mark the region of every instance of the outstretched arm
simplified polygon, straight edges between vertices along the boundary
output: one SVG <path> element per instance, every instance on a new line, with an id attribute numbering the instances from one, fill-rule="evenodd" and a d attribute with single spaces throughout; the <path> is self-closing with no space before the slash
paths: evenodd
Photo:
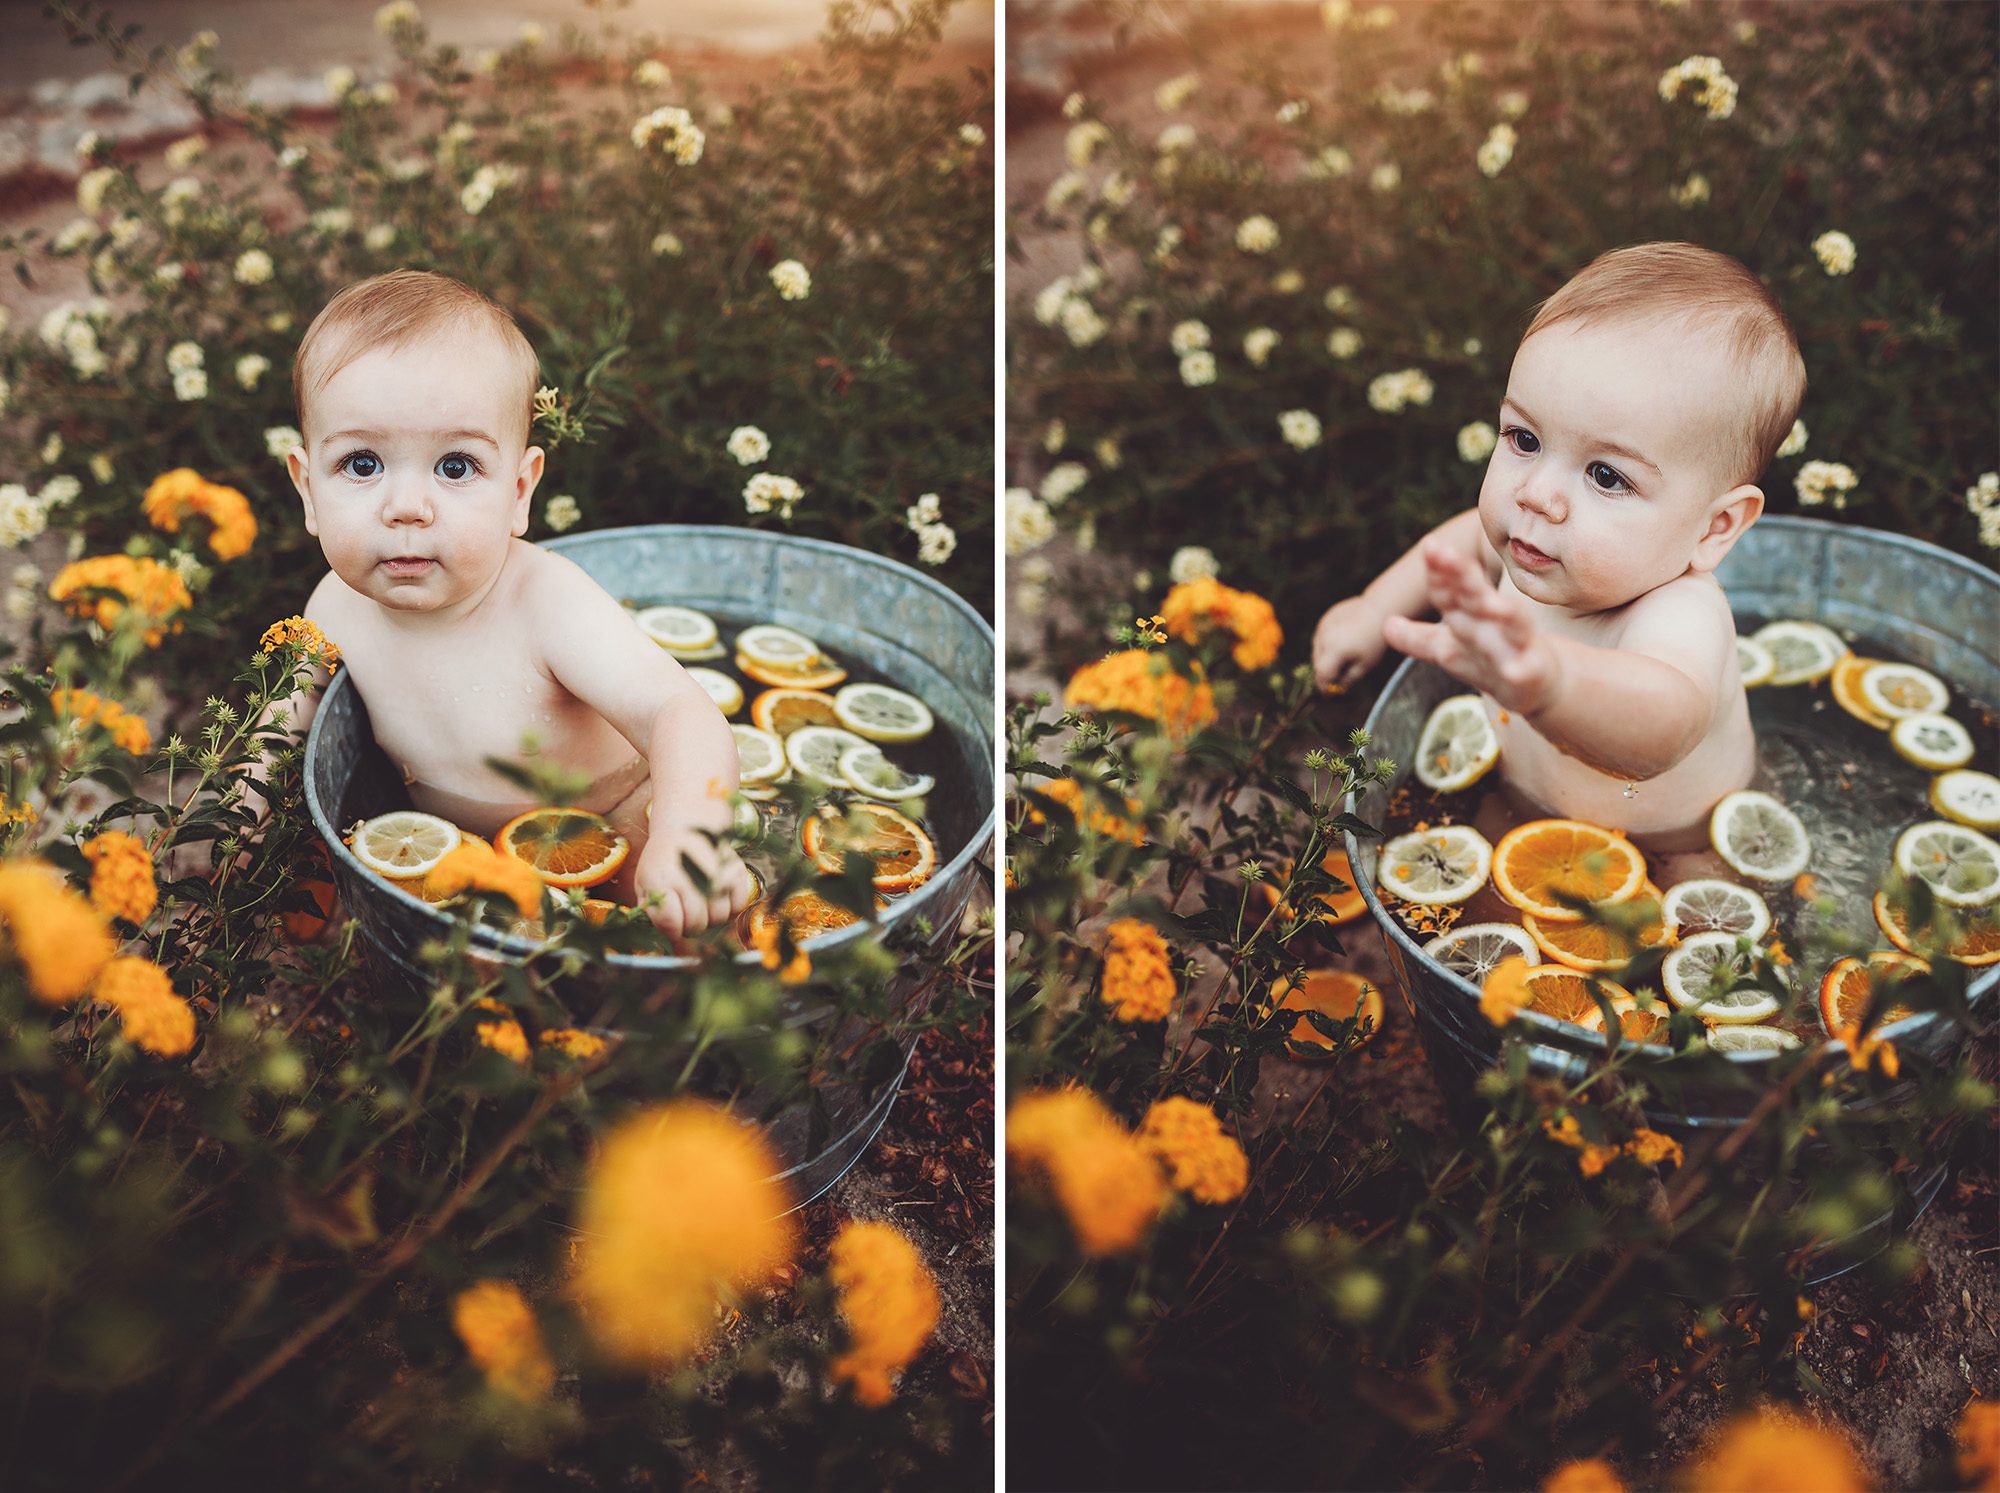
<path id="1" fill-rule="evenodd" d="M 1431 608 L 1422 550 L 1435 541 L 1483 566 L 1488 552 L 1475 508 L 1449 519 L 1377 577 L 1364 591 L 1333 605 L 1320 619 L 1313 639 L 1313 665 L 1321 688 L 1336 693 L 1356 684 L 1374 665 L 1384 652 L 1384 625 L 1390 618 L 1419 616 Z"/>

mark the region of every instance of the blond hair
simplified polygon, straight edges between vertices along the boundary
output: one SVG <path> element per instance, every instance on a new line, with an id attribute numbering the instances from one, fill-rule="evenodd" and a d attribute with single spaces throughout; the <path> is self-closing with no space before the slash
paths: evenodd
<path id="1" fill-rule="evenodd" d="M 335 295 L 314 319 L 301 342 L 293 368 L 293 386 L 301 431 L 311 436 L 306 414 L 308 397 L 316 394 L 340 371 L 373 350 L 402 348 L 425 336 L 457 325 L 488 329 L 500 340 L 507 357 L 519 367 L 521 432 L 525 441 L 533 398 L 540 379 L 538 356 L 512 316 L 489 297 L 453 278 L 428 271 L 400 269 L 351 284 Z"/>
<path id="2" fill-rule="evenodd" d="M 1791 324 L 1771 291 L 1737 259 L 1686 242 L 1652 242 L 1616 249 L 1598 257 L 1538 307 L 1522 341 L 1558 324 L 1672 323 L 1691 330 L 1715 331 L 1727 338 L 1729 357 L 1746 385 L 1745 411 L 1731 457 L 1731 482 L 1752 481 L 1764 471 L 1794 425 L 1806 391 L 1805 368 Z"/>

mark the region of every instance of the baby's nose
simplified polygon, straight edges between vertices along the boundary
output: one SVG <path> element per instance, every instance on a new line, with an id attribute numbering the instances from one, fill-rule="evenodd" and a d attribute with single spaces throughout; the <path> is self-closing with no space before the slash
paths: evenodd
<path id="1" fill-rule="evenodd" d="M 1560 522 L 1566 514 L 1567 506 L 1566 498 L 1559 487 L 1545 482 L 1524 484 L 1520 491 L 1519 502 L 1523 508 L 1553 522 Z"/>
<path id="2" fill-rule="evenodd" d="M 431 517 L 430 497 L 423 483 L 414 481 L 392 481 L 386 485 L 384 493 L 384 517 L 388 523 L 428 523 Z"/>

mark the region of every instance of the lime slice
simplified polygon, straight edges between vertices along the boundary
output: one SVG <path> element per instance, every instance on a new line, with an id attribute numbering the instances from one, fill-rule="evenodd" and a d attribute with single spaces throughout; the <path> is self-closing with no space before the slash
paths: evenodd
<path id="1" fill-rule="evenodd" d="M 820 657 L 821 649 L 816 642 L 793 630 L 772 624 L 761 624 L 744 629 L 738 636 L 735 643 L 737 653 L 762 667 L 789 670 L 803 669 Z"/>
<path id="2" fill-rule="evenodd" d="M 1732 1025 L 1762 1022 L 1780 1009 L 1780 1000 L 1767 992 L 1751 987 L 1723 990 L 1719 987 L 1748 973 L 1750 966 L 1749 956 L 1740 952 L 1736 935 L 1715 932 L 1694 934 L 1670 951 L 1661 965 L 1661 979 L 1669 998 L 1677 1005 L 1692 1010 L 1707 1023 Z"/>
<path id="3" fill-rule="evenodd" d="M 1971 735 L 1962 724 L 1948 716 L 1940 714 L 1922 714 L 1902 718 L 1890 729 L 1890 742 L 1898 754 L 1919 767 L 1935 772 L 1961 767 L 1972 760 L 1975 748 Z"/>
<path id="4" fill-rule="evenodd" d="M 1711 1027 L 1707 1033 L 1709 1045 L 1718 1052 L 1768 1056 L 1799 1048 L 1802 1044 L 1798 1037 L 1780 1028 L 1752 1023 Z"/>
<path id="5" fill-rule="evenodd" d="M 737 724 L 732 726 L 739 756 L 739 782 L 744 785 L 765 785 L 776 781 L 788 766 L 784 743 L 773 734 L 752 726 Z"/>
<path id="6" fill-rule="evenodd" d="M 637 614 L 635 619 L 642 630 L 659 645 L 677 654 L 696 653 L 718 645 L 718 630 L 715 621 L 706 614 L 690 608 L 671 605 L 648 607 Z"/>
<path id="7" fill-rule="evenodd" d="M 856 734 L 876 742 L 903 743 L 915 741 L 929 734 L 935 724 L 932 713 L 922 701 L 907 693 L 881 684 L 857 683 L 842 687 L 834 696 L 834 710 L 843 725 Z"/>
<path id="8" fill-rule="evenodd" d="M 1815 681 L 1826 676 L 1842 656 L 1849 651 L 1847 644 L 1829 629 L 1817 623 L 1787 620 L 1769 623 L 1752 635 L 1752 640 L 1771 653 L 1775 670 L 1768 682 L 1775 685 L 1790 685 Z"/>
<path id="9" fill-rule="evenodd" d="M 740 685 L 730 676 L 714 669 L 695 667 L 686 669 L 688 676 L 695 681 L 726 716 L 734 714 L 744 703 L 744 693 Z"/>
<path id="10" fill-rule="evenodd" d="M 461 831 L 451 822 L 427 813 L 409 810 L 392 812 L 364 821 L 356 827 L 351 846 L 357 858 L 372 871 L 395 880 L 416 880 L 429 872 L 463 841 Z"/>
<path id="11" fill-rule="evenodd" d="M 1929 792 L 1929 801 L 1937 811 L 1950 819 L 1979 830 L 2000 830 L 2000 778 L 1977 770 L 1963 769 L 1944 773 L 1933 779 Z"/>
<path id="12" fill-rule="evenodd" d="M 1468 826 L 1445 826 L 1398 836 L 1383 846 L 1378 884 L 1402 899 L 1422 905 L 1449 905 L 1469 900 L 1485 883 L 1490 872 L 1492 848 L 1482 835 Z"/>
<path id="13" fill-rule="evenodd" d="M 1665 894 L 1662 905 L 1662 921 L 1676 939 L 1703 932 L 1716 932 L 1757 940 L 1770 929 L 1772 918 L 1766 902 L 1756 891 L 1722 879 L 1706 878 L 1678 883 Z"/>
<path id="14" fill-rule="evenodd" d="M 1901 663 L 1885 662 L 1876 664 L 1863 673 L 1859 682 L 1859 692 L 1863 700 L 1881 715 L 1897 720 L 1942 712 L 1949 703 L 1949 690 L 1937 676 L 1915 666 Z"/>
<path id="15" fill-rule="evenodd" d="M 1478 781 L 1499 760 L 1500 746 L 1479 694 L 1465 694 L 1446 699 L 1433 710 L 1423 727 L 1416 753 L 1414 769 L 1419 781 L 1435 791 L 1459 791 Z"/>
<path id="16" fill-rule="evenodd" d="M 801 777 L 818 787 L 848 787 L 839 765 L 841 755 L 854 748 L 871 744 L 853 733 L 837 727 L 808 726 L 799 728 L 783 740 L 782 750 L 784 757 Z"/>
<path id="17" fill-rule="evenodd" d="M 1950 821 L 1936 820 L 1913 825 L 1899 836 L 1894 849 L 1894 864 L 1905 875 L 1924 879 L 1941 901 L 1960 907 L 1981 906 L 2000 897 L 2000 845 L 1977 830 Z"/>
<path id="18" fill-rule="evenodd" d="M 1777 672 L 1777 663 L 1770 650 L 1754 639 L 1739 637 L 1735 640 L 1741 683 L 1747 688 L 1770 683 Z"/>
<path id="19" fill-rule="evenodd" d="M 935 787 L 935 778 L 924 774 L 909 774 L 887 759 L 877 746 L 865 745 L 850 748 L 840 754 L 837 764 L 839 773 L 849 786 L 868 797 L 891 802 L 923 797 Z"/>
<path id="20" fill-rule="evenodd" d="M 1728 795 L 1715 807 L 1710 820 L 1710 839 L 1715 850 L 1733 870 L 1752 879 L 1769 882 L 1791 881 L 1807 869 L 1812 849 L 1808 834 L 1800 818 L 1768 793 L 1745 789 Z"/>
<path id="21" fill-rule="evenodd" d="M 1511 924 L 1494 922 L 1467 925 L 1454 929 L 1431 940 L 1423 946 L 1423 953 L 1448 970 L 1482 987 L 1487 976 L 1506 958 L 1519 957 L 1532 967 L 1542 962 L 1541 952 L 1524 928 Z"/>

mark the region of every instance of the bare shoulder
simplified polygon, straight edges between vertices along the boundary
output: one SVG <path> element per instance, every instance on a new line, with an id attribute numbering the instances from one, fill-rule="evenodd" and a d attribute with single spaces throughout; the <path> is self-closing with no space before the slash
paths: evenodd
<path id="1" fill-rule="evenodd" d="M 335 646 L 343 646 L 343 633 L 350 639 L 358 632 L 368 629 L 374 620 L 372 616 L 373 604 L 353 591 L 331 570 L 317 585 L 308 600 L 303 615 L 320 629 Z"/>
<path id="2" fill-rule="evenodd" d="M 600 627 L 613 618 L 630 620 L 627 611 L 596 580 L 569 558 L 518 539 L 508 568 L 512 574 L 513 604 L 527 610 L 545 625 Z"/>
<path id="3" fill-rule="evenodd" d="M 1710 574 L 1684 575 L 1641 596 L 1625 607 L 1616 646 L 1709 673 L 1725 655 L 1733 662 L 1735 631 L 1733 616 L 1726 594 Z"/>

